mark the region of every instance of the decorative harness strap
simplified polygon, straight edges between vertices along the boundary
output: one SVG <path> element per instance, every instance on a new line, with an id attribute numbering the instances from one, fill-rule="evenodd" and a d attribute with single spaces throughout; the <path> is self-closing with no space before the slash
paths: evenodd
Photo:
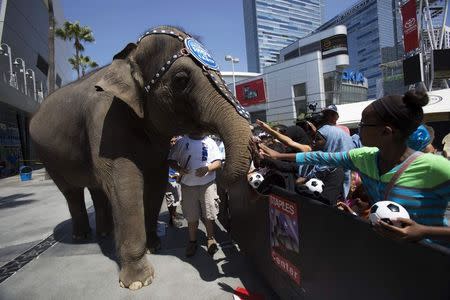
<path id="1" fill-rule="evenodd" d="M 189 56 L 194 59 L 192 60 L 201 66 L 205 74 L 215 86 L 218 91 L 233 105 L 238 113 L 247 120 L 251 117 L 249 114 L 236 99 L 235 97 L 229 89 L 221 75 L 217 64 L 205 48 L 196 40 L 187 34 L 185 38 L 179 33 L 173 30 L 157 28 L 147 32 L 138 39 L 138 43 L 146 36 L 154 34 L 163 34 L 172 36 L 184 43 L 184 47 L 175 54 L 170 57 L 152 78 L 148 83 L 143 86 L 146 93 L 149 93 L 152 89 L 154 85 L 165 73 L 175 61 L 181 57 L 185 57 Z"/>

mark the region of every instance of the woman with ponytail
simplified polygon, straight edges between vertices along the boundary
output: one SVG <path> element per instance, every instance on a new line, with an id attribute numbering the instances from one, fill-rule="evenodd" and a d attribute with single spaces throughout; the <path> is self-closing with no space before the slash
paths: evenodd
<path id="1" fill-rule="evenodd" d="M 426 93 L 421 91 L 410 91 L 402 96 L 396 95 L 384 97 L 373 102 L 364 109 L 359 126 L 361 141 L 365 147 L 351 150 L 347 152 L 333 153 L 314 152 L 291 154 L 280 154 L 261 145 L 260 152 L 262 156 L 286 160 L 295 160 L 298 164 L 325 165 L 342 167 L 359 172 L 365 190 L 370 199 L 370 205 L 383 200 L 393 201 L 405 207 L 412 219 L 400 219 L 403 224 L 403 228 L 394 227 L 382 221 L 375 225 L 375 230 L 382 235 L 398 240 L 413 241 L 428 239 L 450 248 L 450 228 L 445 217 L 445 213 L 450 196 L 450 162 L 442 157 L 431 154 L 419 154 L 407 146 L 408 137 L 419 127 L 423 120 L 423 108 L 428 102 L 428 97 Z"/>

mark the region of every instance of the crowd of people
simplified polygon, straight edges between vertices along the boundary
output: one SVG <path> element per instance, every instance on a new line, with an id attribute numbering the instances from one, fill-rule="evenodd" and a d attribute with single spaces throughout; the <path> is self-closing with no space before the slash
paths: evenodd
<path id="1" fill-rule="evenodd" d="M 319 113 L 301 115 L 293 126 L 271 125 L 259 120 L 252 126 L 253 138 L 259 152 L 249 171 L 249 178 L 256 172 L 264 176 L 264 182 L 256 189 L 262 193 L 273 185 L 310 197 L 362 218 L 368 218 L 370 206 L 379 201 L 389 200 L 404 206 L 412 219 L 401 219 L 402 228 L 380 221 L 374 225 L 375 230 L 383 236 L 394 239 L 412 241 L 425 240 L 450 247 L 450 231 L 445 214 L 450 198 L 450 163 L 446 156 L 445 150 L 439 154 L 433 146 L 434 130 L 423 123 L 423 106 L 429 102 L 426 92 L 409 92 L 402 96 L 389 96 L 376 100 L 363 111 L 358 133 L 352 135 L 349 128 L 337 124 L 339 113 L 335 105 L 328 106 Z M 218 139 L 213 140 L 202 131 L 185 136 L 172 139 L 172 149 L 169 156 L 169 180 L 166 198 L 170 214 L 170 224 L 177 227 L 181 226 L 176 208 L 181 201 L 184 217 L 188 220 L 189 241 L 186 248 L 186 256 L 193 256 L 197 249 L 197 227 L 201 218 L 206 228 L 208 253 L 213 255 L 218 249 L 214 236 L 214 222 L 217 217 L 220 200 L 215 182 L 215 171 L 220 169 L 225 156 L 223 143 Z M 323 192 L 319 195 L 311 194 L 305 184 L 312 179 L 318 179 L 323 182 Z M 220 193 L 223 198 L 227 193 Z"/>
<path id="2" fill-rule="evenodd" d="M 436 150 L 432 147 L 433 133 L 432 129 L 422 124 L 423 118 L 423 107 L 429 102 L 426 92 L 408 92 L 403 96 L 389 96 L 376 100 L 363 111 L 358 134 L 350 136 L 348 129 L 336 125 L 338 113 L 334 106 L 327 107 L 319 118 L 308 118 L 297 123 L 310 138 L 312 143 L 300 145 L 289 137 L 288 130 L 284 134 L 279 132 L 275 133 L 263 122 L 257 122 L 260 128 L 274 137 L 277 141 L 272 143 L 262 139 L 259 146 L 262 165 L 278 166 L 272 160 L 293 162 L 301 167 L 297 174 L 295 190 L 299 192 L 297 185 L 301 185 L 309 178 L 315 177 L 321 179 L 325 185 L 323 196 L 325 202 L 347 212 L 367 218 L 371 206 L 378 201 L 387 200 L 395 202 L 406 208 L 412 219 L 400 219 L 403 227 L 399 228 L 382 221 L 377 222 L 374 227 L 377 232 L 386 237 L 394 239 L 412 241 L 425 240 L 450 247 L 450 230 L 445 214 L 450 198 L 450 162 L 442 155 L 435 154 Z M 273 145 L 280 142 L 286 147 L 284 151 L 277 150 Z"/>

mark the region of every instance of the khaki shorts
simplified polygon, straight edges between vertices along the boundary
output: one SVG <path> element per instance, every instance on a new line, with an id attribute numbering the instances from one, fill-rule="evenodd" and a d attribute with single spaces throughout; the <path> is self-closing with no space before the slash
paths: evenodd
<path id="1" fill-rule="evenodd" d="M 188 222 L 195 222 L 199 220 L 201 215 L 205 218 L 209 220 L 215 220 L 217 215 L 219 211 L 219 198 L 217 194 L 217 190 L 215 182 L 212 182 L 205 185 L 195 186 L 188 186 L 181 183 L 182 191 L 182 209 L 184 217 L 186 218 Z"/>

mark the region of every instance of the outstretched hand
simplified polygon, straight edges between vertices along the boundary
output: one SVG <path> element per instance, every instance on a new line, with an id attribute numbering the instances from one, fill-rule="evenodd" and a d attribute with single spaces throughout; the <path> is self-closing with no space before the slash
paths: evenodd
<path id="1" fill-rule="evenodd" d="M 266 123 L 258 119 L 257 118 L 256 123 L 263 131 L 264 131 L 269 134 L 271 134 L 273 131 L 273 129 Z"/>
<path id="2" fill-rule="evenodd" d="M 387 223 L 381 220 L 374 225 L 374 230 L 379 234 L 383 236 L 394 240 L 401 241 L 418 241 L 424 238 L 425 232 L 425 226 L 417 223 L 411 219 L 399 218 L 397 220 L 401 222 L 404 227 L 402 228 L 390 225 Z"/>
<path id="3" fill-rule="evenodd" d="M 266 158 L 277 159 L 280 153 L 276 151 L 271 149 L 265 145 L 261 143 L 257 146 L 259 146 L 259 150 L 260 158 L 262 159 Z"/>

